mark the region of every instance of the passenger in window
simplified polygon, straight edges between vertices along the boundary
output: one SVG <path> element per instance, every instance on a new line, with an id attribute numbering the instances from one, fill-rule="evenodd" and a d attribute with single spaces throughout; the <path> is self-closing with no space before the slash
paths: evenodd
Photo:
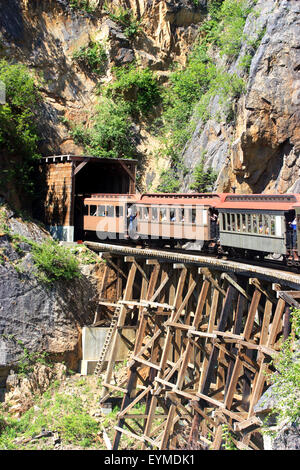
<path id="1" fill-rule="evenodd" d="M 292 247 L 293 249 L 296 248 L 297 242 L 297 221 L 295 217 L 291 223 L 292 233 Z"/>
<path id="2" fill-rule="evenodd" d="M 218 238 L 219 232 L 219 226 L 218 215 L 215 213 L 211 213 L 210 216 L 210 224 L 211 234 L 211 238 L 214 239 Z"/>
<path id="3" fill-rule="evenodd" d="M 130 236 L 132 235 L 134 230 L 134 226 L 133 222 L 136 216 L 136 212 L 135 214 L 132 206 L 129 206 L 127 212 L 128 230 Z"/>

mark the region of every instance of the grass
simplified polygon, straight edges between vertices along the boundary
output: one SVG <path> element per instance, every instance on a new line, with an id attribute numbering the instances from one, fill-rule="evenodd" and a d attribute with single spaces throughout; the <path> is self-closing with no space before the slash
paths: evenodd
<path id="1" fill-rule="evenodd" d="M 66 444 L 70 444 L 85 448 L 93 446 L 97 447 L 96 438 L 99 428 L 98 422 L 88 414 L 81 397 L 57 392 L 51 394 L 48 390 L 42 397 L 36 400 L 35 405 L 26 412 L 18 419 L 2 417 L 2 422 L 6 422 L 2 427 L 2 432 L 0 435 L 0 449 L 5 450 L 30 448 L 34 444 L 29 442 L 23 444 L 18 443 L 24 441 L 31 439 L 40 434 L 45 429 L 59 434 L 61 440 Z"/>

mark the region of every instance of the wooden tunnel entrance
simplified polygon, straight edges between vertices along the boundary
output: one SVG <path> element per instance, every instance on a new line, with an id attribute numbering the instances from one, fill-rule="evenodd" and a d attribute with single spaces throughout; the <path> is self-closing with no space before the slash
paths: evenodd
<path id="1" fill-rule="evenodd" d="M 116 395 L 122 398 L 122 404 L 115 427 L 116 432 L 113 447 L 118 450 L 122 438 L 132 439 L 136 449 L 221 449 L 224 423 L 233 434 L 233 441 L 238 449 L 262 449 L 262 439 L 253 408 L 267 387 L 266 374 L 272 371 L 271 360 L 280 347 L 280 341 L 290 334 L 290 312 L 292 306 L 299 306 L 300 291 L 265 280 L 240 274 L 226 273 L 192 265 L 137 258 L 102 254 L 107 258 L 98 315 L 95 323 L 107 318 L 112 320 L 107 343 L 104 347 L 95 373 L 100 374 L 104 357 L 109 362 L 105 373 L 103 403 Z M 114 378 L 115 358 L 123 327 L 129 324 L 135 324 L 137 329 L 135 343 L 129 345 L 128 375 L 119 384 Z M 115 270 L 118 296 L 115 300 L 106 300 L 106 281 L 110 269 Z"/>

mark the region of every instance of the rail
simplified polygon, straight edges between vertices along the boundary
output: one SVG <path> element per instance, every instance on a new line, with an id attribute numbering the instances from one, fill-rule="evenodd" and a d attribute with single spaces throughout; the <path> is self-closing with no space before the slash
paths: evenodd
<path id="1" fill-rule="evenodd" d="M 287 272 L 264 266 L 257 266 L 230 260 L 219 259 L 207 256 L 203 256 L 152 249 L 133 248 L 133 247 L 86 241 L 84 244 L 89 248 L 98 252 L 104 252 L 108 251 L 116 254 L 137 256 L 145 258 L 152 258 L 179 263 L 194 264 L 199 266 L 208 267 L 212 269 L 232 272 L 247 275 L 251 275 L 265 279 L 271 280 L 278 283 L 279 281 L 284 284 L 291 286 L 300 287 L 300 275 L 295 273 Z"/>

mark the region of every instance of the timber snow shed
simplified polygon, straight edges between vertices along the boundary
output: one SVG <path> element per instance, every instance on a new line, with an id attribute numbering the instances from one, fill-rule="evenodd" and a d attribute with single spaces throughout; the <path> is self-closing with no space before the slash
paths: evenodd
<path id="1" fill-rule="evenodd" d="M 44 222 L 53 237 L 59 240 L 71 242 L 82 239 L 83 234 L 82 228 L 83 214 L 83 198 L 95 193 L 126 194 L 136 194 L 136 169 L 137 161 L 129 159 L 113 159 L 90 156 L 60 155 L 41 158 L 40 171 L 45 181 L 45 187 L 43 215 Z"/>

